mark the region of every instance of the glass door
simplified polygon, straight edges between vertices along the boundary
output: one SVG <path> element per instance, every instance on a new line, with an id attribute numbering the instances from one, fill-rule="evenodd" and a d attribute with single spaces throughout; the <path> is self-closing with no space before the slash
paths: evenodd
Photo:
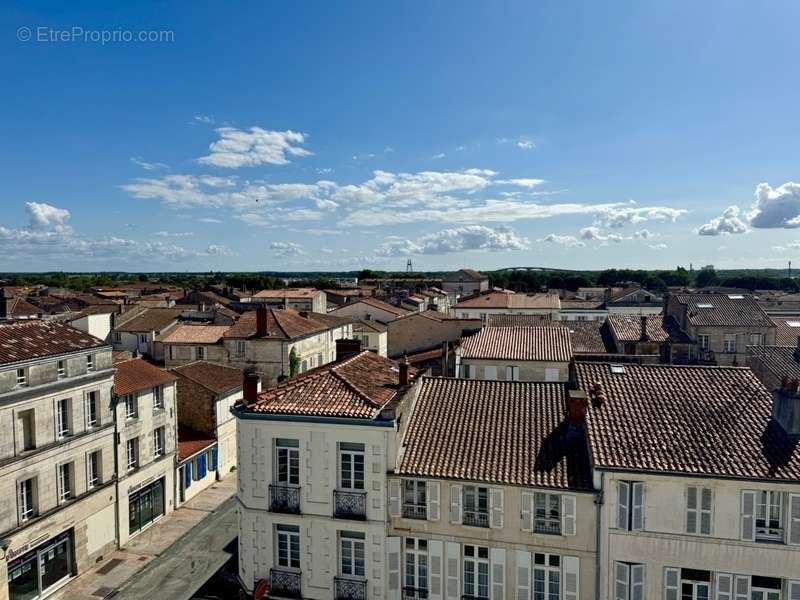
<path id="1" fill-rule="evenodd" d="M 39 552 L 39 561 L 41 580 L 41 588 L 43 593 L 63 580 L 71 575 L 71 564 L 72 564 L 70 543 L 67 537 L 46 548 Z"/>

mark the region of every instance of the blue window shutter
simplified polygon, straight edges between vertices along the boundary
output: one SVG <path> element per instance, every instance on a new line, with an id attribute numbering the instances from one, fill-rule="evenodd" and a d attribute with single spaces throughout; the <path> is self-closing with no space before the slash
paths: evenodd
<path id="1" fill-rule="evenodd" d="M 206 457 L 205 453 L 199 455 L 197 460 L 198 464 L 198 479 L 203 479 L 206 475 Z"/>
<path id="2" fill-rule="evenodd" d="M 192 462 L 187 462 L 184 467 L 185 483 L 185 488 L 189 488 L 192 483 Z"/>
<path id="3" fill-rule="evenodd" d="M 216 471 L 218 467 L 218 449 L 216 446 L 212 448 L 211 455 L 211 469 L 212 471 Z"/>

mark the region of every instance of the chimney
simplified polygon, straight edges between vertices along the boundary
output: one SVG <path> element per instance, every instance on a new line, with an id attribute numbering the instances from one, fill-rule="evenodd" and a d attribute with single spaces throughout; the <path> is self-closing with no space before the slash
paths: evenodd
<path id="1" fill-rule="evenodd" d="M 267 313 L 268 309 L 264 306 L 258 306 L 256 310 L 256 337 L 265 337 L 268 335 L 267 318 Z"/>
<path id="2" fill-rule="evenodd" d="M 644 342 L 650 340 L 647 332 L 647 321 L 648 319 L 646 315 L 640 315 L 640 341 Z"/>
<path id="3" fill-rule="evenodd" d="M 10 318 L 14 301 L 14 298 L 6 288 L 2 288 L 0 291 L 0 318 Z"/>
<path id="4" fill-rule="evenodd" d="M 796 346 L 794 352 L 794 357 L 797 362 L 800 362 L 800 336 L 798 336 Z"/>
<path id="5" fill-rule="evenodd" d="M 399 386 L 407 386 L 410 381 L 410 372 L 409 374 L 410 365 L 408 361 L 406 356 L 404 355 L 402 362 L 400 362 L 399 367 Z"/>
<path id="6" fill-rule="evenodd" d="M 309 316 L 309 315 L 308 311 L 302 310 L 304 311 L 299 311 L 299 315 L 304 318 L 308 318 Z"/>
<path id="7" fill-rule="evenodd" d="M 773 391 L 773 404 L 772 417 L 778 423 L 788 436 L 794 439 L 800 439 L 800 382 L 796 379 L 788 380 L 787 376 L 782 383 L 781 389 Z"/>
<path id="8" fill-rule="evenodd" d="M 588 405 L 588 399 L 585 390 L 568 390 L 567 409 L 570 427 L 583 427 L 585 424 Z"/>
<path id="9" fill-rule="evenodd" d="M 337 362 L 356 355 L 361 352 L 361 342 L 357 339 L 338 339 L 336 342 L 336 360 Z"/>
<path id="10" fill-rule="evenodd" d="M 599 380 L 594 382 L 590 391 L 590 394 L 592 406 L 597 407 L 602 406 L 606 399 L 602 384 Z"/>
<path id="11" fill-rule="evenodd" d="M 258 374 L 254 371 L 249 370 L 244 372 L 243 377 L 243 399 L 245 404 L 248 405 L 255 403 L 258 398 L 260 379 Z"/>

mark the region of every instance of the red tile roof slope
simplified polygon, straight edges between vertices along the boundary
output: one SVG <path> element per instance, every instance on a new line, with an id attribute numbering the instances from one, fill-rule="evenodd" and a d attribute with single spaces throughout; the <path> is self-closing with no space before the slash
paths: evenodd
<path id="1" fill-rule="evenodd" d="M 208 344 L 214 344 L 218 342 L 222 339 L 224 334 L 230 327 L 226 325 L 179 325 L 166 334 L 160 337 L 160 341 L 167 343 Z"/>
<path id="2" fill-rule="evenodd" d="M 750 295 L 732 295 L 716 293 L 702 293 L 698 294 L 678 294 L 674 296 L 679 303 L 687 306 L 687 317 L 690 323 L 696 326 L 727 327 L 774 327 L 774 323 L 770 319 L 765 312 Z"/>
<path id="3" fill-rule="evenodd" d="M 349 323 L 350 319 L 309 312 L 303 316 L 300 312 L 289 309 L 267 309 L 267 339 L 293 339 L 317 333 Z M 224 338 L 250 338 L 256 336 L 257 311 L 252 310 L 244 313 L 224 334 Z"/>
<path id="4" fill-rule="evenodd" d="M 468 359 L 501 359 L 527 361 L 541 361 L 568 362 L 573 354 L 569 330 L 564 327 L 554 327 L 485 327 L 476 334 L 462 340 L 462 357 Z"/>
<path id="5" fill-rule="evenodd" d="M 677 322 L 671 317 L 664 317 L 660 315 L 647 315 L 645 330 L 650 341 L 658 342 L 691 343 L 691 340 L 686 333 L 681 330 Z M 640 315 L 622 314 L 610 314 L 607 318 L 607 322 L 618 340 L 624 342 L 634 342 L 641 340 L 641 319 Z"/>
<path id="6" fill-rule="evenodd" d="M 800 362 L 798 359 L 797 346 L 747 346 L 748 357 L 748 361 L 757 360 L 780 380 L 785 376 L 791 379 L 796 379 L 800 380 Z M 753 366 L 752 362 L 748 363 Z"/>
<path id="7" fill-rule="evenodd" d="M 800 315 L 789 317 L 782 316 L 782 317 L 773 316 L 772 319 L 776 326 L 776 345 L 797 345 L 800 334 Z"/>
<path id="8" fill-rule="evenodd" d="M 256 298 L 272 298 L 287 299 L 308 298 L 312 298 L 322 292 L 314 288 L 287 288 L 285 289 L 270 289 L 262 290 L 253 295 Z"/>
<path id="9" fill-rule="evenodd" d="M 51 321 L 33 320 L 29 321 L 0 324 L 0 364 L 24 361 L 53 355 L 57 355 L 109 346 L 106 342 L 63 323 Z"/>
<path id="10" fill-rule="evenodd" d="M 243 370 L 235 368 L 205 361 L 197 361 L 171 369 L 174 372 L 205 387 L 215 393 L 223 393 L 235 390 L 243 387 Z"/>
<path id="11" fill-rule="evenodd" d="M 114 377 L 114 393 L 120 396 L 142 390 L 174 382 L 178 378 L 166 371 L 153 365 L 141 358 L 133 358 L 129 360 L 118 361 L 113 364 L 116 370 Z"/>
<path id="12" fill-rule="evenodd" d="M 456 308 L 532 309 L 559 309 L 561 305 L 559 295 L 542 293 L 536 294 L 529 294 L 501 292 L 492 292 L 463 299 L 456 304 Z"/>
<path id="13" fill-rule="evenodd" d="M 178 454 L 178 460 L 183 461 L 214 444 L 216 438 L 204 432 L 201 432 L 179 423 L 178 426 L 178 442 L 177 446 Z"/>
<path id="14" fill-rule="evenodd" d="M 405 450 L 395 472 L 402 475 L 434 477 L 505 484 L 554 488 L 591 489 L 591 477 L 585 443 L 572 450 L 565 445 L 566 421 L 566 386 L 554 383 L 488 381 L 444 378 L 424 378 L 404 439 Z"/>
<path id="15" fill-rule="evenodd" d="M 587 419 L 593 464 L 600 468 L 759 479 L 800 480 L 800 449 L 771 418 L 772 398 L 749 368 L 625 364 L 622 373 L 614 373 L 610 364 L 578 362 L 576 366 L 579 387 L 588 392 L 599 381 L 606 400 L 598 407 L 590 406 Z"/>

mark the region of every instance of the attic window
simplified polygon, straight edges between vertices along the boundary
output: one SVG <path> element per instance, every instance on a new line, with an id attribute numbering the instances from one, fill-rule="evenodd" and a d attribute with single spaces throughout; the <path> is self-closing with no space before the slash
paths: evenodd
<path id="1" fill-rule="evenodd" d="M 625 368 L 623 365 L 619 364 L 612 364 L 611 363 L 610 368 L 612 374 L 625 374 Z"/>
<path id="2" fill-rule="evenodd" d="M 713 309 L 713 305 L 712 304 L 702 303 L 701 304 L 697 304 L 697 308 L 706 309 Z"/>

